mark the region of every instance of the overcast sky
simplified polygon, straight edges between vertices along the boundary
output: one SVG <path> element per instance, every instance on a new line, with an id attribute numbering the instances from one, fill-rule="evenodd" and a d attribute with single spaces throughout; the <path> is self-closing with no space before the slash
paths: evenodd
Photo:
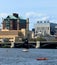
<path id="1" fill-rule="evenodd" d="M 49 20 L 53 22 L 56 22 L 57 24 L 57 0 L 0 0 L 0 24 L 2 21 L 2 16 L 3 18 L 7 16 L 7 15 L 11 15 L 11 14 L 16 12 L 17 13 L 22 17 L 24 18 L 28 18 L 29 16 L 30 24 L 30 31 L 32 29 L 35 23 L 39 20 Z"/>

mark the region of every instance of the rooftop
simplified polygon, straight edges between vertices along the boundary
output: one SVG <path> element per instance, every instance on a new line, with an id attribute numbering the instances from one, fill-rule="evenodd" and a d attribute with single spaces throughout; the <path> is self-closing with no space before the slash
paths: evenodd
<path id="1" fill-rule="evenodd" d="M 10 16 L 7 16 L 7 18 L 14 19 L 18 19 L 14 16 L 12 15 L 8 15 Z"/>
<path id="2" fill-rule="evenodd" d="M 48 21 L 37 21 L 37 23 L 49 23 L 49 19 Z"/>

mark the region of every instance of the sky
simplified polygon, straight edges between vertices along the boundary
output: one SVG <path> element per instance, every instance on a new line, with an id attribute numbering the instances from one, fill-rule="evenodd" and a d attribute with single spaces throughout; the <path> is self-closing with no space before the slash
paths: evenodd
<path id="1" fill-rule="evenodd" d="M 20 17 L 24 18 L 26 18 L 24 19 L 29 18 L 29 28 L 31 31 L 33 27 L 34 29 L 34 24 L 39 20 L 50 20 L 50 22 L 57 23 L 57 0 L 0 0 L 0 25 L 1 27 L 2 19 L 3 18 L 4 18 L 9 15 L 12 15 L 12 13 L 18 13 Z"/>

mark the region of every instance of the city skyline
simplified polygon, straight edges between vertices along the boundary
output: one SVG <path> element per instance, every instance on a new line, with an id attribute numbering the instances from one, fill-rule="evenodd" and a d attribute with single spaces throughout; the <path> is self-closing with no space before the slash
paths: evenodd
<path id="1" fill-rule="evenodd" d="M 2 17 L 5 18 L 7 16 L 12 14 L 13 13 L 18 13 L 19 14 L 21 18 L 29 18 L 30 19 L 29 24 L 30 22 L 30 26 L 29 29 L 31 30 L 36 22 L 39 20 L 49 20 L 53 22 L 56 22 L 57 24 L 56 20 L 57 22 L 57 12 L 56 14 L 57 10 L 57 1 L 55 0 L 33 0 L 35 1 L 31 0 L 19 0 L 21 1 L 17 0 L 1 0 L 0 3 L 0 10 L 1 8 L 0 13 L 0 25 L 2 21 Z"/>

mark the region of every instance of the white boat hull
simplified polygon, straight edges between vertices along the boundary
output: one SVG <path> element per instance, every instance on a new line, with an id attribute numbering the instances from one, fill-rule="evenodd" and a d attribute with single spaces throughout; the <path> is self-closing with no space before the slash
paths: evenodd
<path id="1" fill-rule="evenodd" d="M 28 49 L 24 49 L 21 51 L 28 52 Z"/>

